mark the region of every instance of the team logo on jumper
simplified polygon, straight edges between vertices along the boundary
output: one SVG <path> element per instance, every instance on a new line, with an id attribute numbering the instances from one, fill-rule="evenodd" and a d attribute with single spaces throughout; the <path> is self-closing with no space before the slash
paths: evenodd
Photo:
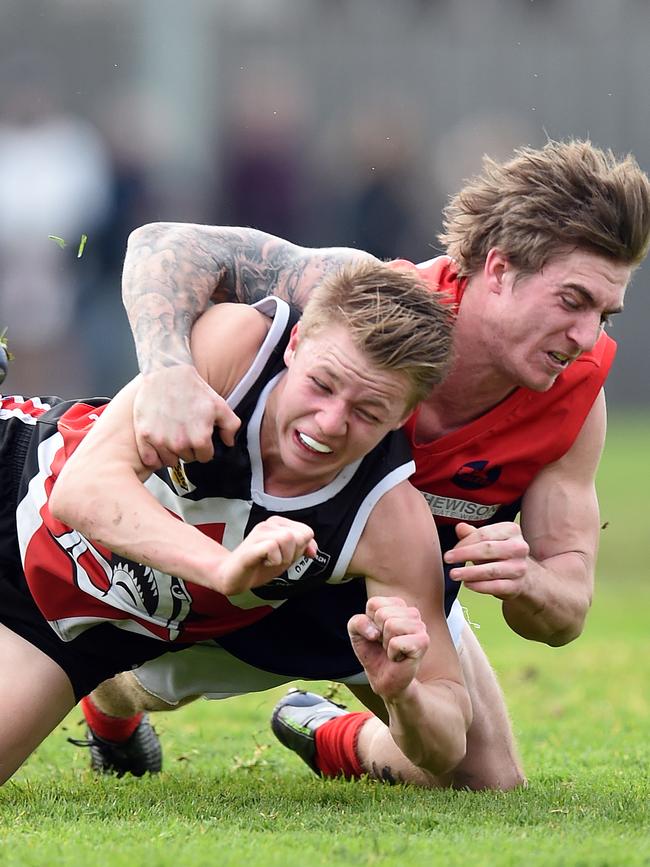
<path id="1" fill-rule="evenodd" d="M 315 557 L 311 558 L 304 556 L 294 563 L 282 574 L 263 586 L 256 588 L 253 592 L 263 599 L 284 599 L 294 596 L 299 587 L 301 591 L 318 583 L 315 579 L 325 571 L 332 557 L 319 549 Z"/>
<path id="2" fill-rule="evenodd" d="M 452 482 L 459 487 L 466 490 L 475 490 L 487 487 L 495 483 L 501 475 L 502 468 L 496 465 L 488 468 L 489 461 L 484 460 L 478 460 L 466 463 L 460 467 L 452 478 Z"/>
<path id="3" fill-rule="evenodd" d="M 189 615 L 192 598 L 181 579 L 127 559 L 112 555 L 110 560 L 97 548 L 75 530 L 54 538 L 70 559 L 76 586 L 89 595 L 113 607 L 168 629 L 168 640 L 173 641 L 179 636 L 182 623 Z"/>

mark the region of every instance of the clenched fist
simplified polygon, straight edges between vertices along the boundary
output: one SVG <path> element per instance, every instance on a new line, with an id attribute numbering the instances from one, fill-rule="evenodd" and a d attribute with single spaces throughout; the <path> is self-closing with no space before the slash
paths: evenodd
<path id="1" fill-rule="evenodd" d="M 367 603 L 365 613 L 353 616 L 348 623 L 348 631 L 355 653 L 366 671 L 370 685 L 375 693 L 387 701 L 395 700 L 410 685 L 429 646 L 429 637 L 424 623 L 417 608 L 408 605 L 400 597 L 371 597 Z"/>

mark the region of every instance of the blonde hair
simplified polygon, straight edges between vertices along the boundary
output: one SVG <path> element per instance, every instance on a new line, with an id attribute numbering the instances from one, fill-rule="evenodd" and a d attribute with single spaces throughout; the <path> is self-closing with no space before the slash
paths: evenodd
<path id="1" fill-rule="evenodd" d="M 594 252 L 622 264 L 637 267 L 647 254 L 650 237 L 650 181 L 631 154 L 620 160 L 609 150 L 601 150 L 587 141 L 571 140 L 566 142 L 550 141 L 541 149 L 523 148 L 516 150 L 513 159 L 502 164 L 484 156 L 482 172 L 466 183 L 444 209 L 443 232 L 438 237 L 458 264 L 460 276 L 470 276 L 481 268 L 491 248 L 499 248 L 522 273 L 536 273 L 552 258 L 577 248 Z"/>
<path id="2" fill-rule="evenodd" d="M 410 381 L 412 388 L 408 403 L 409 409 L 428 395 L 432 388 L 442 380 L 450 362 L 452 323 L 451 311 L 425 285 L 417 275 L 390 267 L 382 263 L 365 261 L 359 264 L 347 265 L 329 277 L 312 292 L 305 307 L 300 326 L 300 336 L 307 336 L 335 324 L 342 324 L 348 330 L 356 347 L 365 354 L 374 365 L 389 371 L 403 372 Z"/>

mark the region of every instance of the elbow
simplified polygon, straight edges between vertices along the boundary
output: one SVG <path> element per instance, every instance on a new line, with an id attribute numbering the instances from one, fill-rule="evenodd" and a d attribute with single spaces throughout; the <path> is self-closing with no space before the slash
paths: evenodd
<path id="1" fill-rule="evenodd" d="M 452 772 L 461 762 L 465 758 L 467 746 L 466 735 L 464 731 L 458 731 L 446 738 L 445 745 L 433 752 L 421 757 L 408 756 L 414 765 L 434 778 L 442 777 Z"/>
<path id="2" fill-rule="evenodd" d="M 570 643 L 579 637 L 583 632 L 585 621 L 585 615 L 580 620 L 575 622 L 564 628 L 556 631 L 545 638 L 544 643 L 551 647 L 561 647 Z"/>
<path id="3" fill-rule="evenodd" d="M 469 695 L 464 688 L 457 700 L 455 719 L 450 722 L 451 739 L 445 757 L 445 768 L 437 773 L 445 774 L 454 770 L 466 756 L 467 746 L 467 733 L 471 725 L 473 717 L 473 710 Z"/>
<path id="4" fill-rule="evenodd" d="M 548 646 L 555 647 L 559 647 L 567 645 L 579 637 L 583 632 L 588 612 L 592 602 L 592 596 L 590 592 L 576 607 L 573 616 L 570 621 L 554 631 L 545 637 L 544 641 Z"/>
<path id="5" fill-rule="evenodd" d="M 159 221 L 161 222 L 152 222 L 141 225 L 132 230 L 128 236 L 127 243 L 127 249 L 149 245 L 156 239 L 165 234 L 172 228 L 172 223 Z"/>
<path id="6" fill-rule="evenodd" d="M 72 527 L 76 525 L 80 511 L 79 507 L 81 502 L 80 498 L 71 490 L 72 486 L 66 481 L 59 478 L 53 486 L 48 501 L 49 512 L 54 519 Z"/>
<path id="7" fill-rule="evenodd" d="M 48 500 L 48 506 L 50 514 L 55 520 L 78 531 L 89 538 L 97 533 L 96 511 L 92 503 L 98 502 L 99 491 L 95 492 L 87 485 L 80 486 L 70 478 L 59 479 L 54 484 Z"/>
<path id="8" fill-rule="evenodd" d="M 465 689 L 459 685 L 454 708 L 449 713 L 445 714 L 446 719 L 439 729 L 439 739 L 436 739 L 437 748 L 431 751 L 421 763 L 413 762 L 418 766 L 437 777 L 447 774 L 454 770 L 465 757 L 467 748 L 467 733 L 471 724 L 473 715 L 470 698 Z"/>
<path id="9" fill-rule="evenodd" d="M 454 739 L 454 744 L 448 750 L 438 763 L 437 770 L 432 772 L 437 776 L 442 776 L 451 773 L 461 762 L 465 758 L 467 745 L 465 732 Z"/>

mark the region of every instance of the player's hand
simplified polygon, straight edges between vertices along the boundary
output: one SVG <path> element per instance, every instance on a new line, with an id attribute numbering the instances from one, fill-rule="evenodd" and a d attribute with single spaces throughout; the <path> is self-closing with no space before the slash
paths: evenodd
<path id="1" fill-rule="evenodd" d="M 365 670 L 371 687 L 376 694 L 387 701 L 395 700 L 408 688 L 416 675 L 421 661 L 429 646 L 429 637 L 424 623 L 417 608 L 410 607 L 400 597 L 371 597 L 367 602 L 365 614 L 353 615 L 348 624 L 348 631 L 354 651 Z"/>
<path id="2" fill-rule="evenodd" d="M 207 462 L 213 457 L 212 437 L 214 428 L 218 428 L 221 439 L 228 447 L 232 444 L 241 421 L 227 404 L 201 377 L 193 366 L 186 364 L 161 369 L 143 376 L 134 401 L 133 419 L 137 448 L 143 464 L 153 470 L 163 466 L 176 466 L 180 457 L 186 462 L 198 461 Z"/>
<path id="3" fill-rule="evenodd" d="M 280 575 L 303 556 L 314 558 L 318 552 L 313 531 L 308 525 L 278 516 L 273 516 L 254 527 L 249 534 L 226 558 L 220 566 L 218 578 L 219 586 L 214 588 L 227 595 L 233 595 L 267 583 Z"/>
<path id="4" fill-rule="evenodd" d="M 449 570 L 452 580 L 462 582 L 473 591 L 494 596 L 503 600 L 516 598 L 524 591 L 528 578 L 531 561 L 529 557 L 529 545 L 523 537 L 520 525 L 513 522 L 502 522 L 477 528 L 465 523 L 459 523 L 456 527 L 459 542 L 443 555 L 446 564 L 461 564 Z"/>

